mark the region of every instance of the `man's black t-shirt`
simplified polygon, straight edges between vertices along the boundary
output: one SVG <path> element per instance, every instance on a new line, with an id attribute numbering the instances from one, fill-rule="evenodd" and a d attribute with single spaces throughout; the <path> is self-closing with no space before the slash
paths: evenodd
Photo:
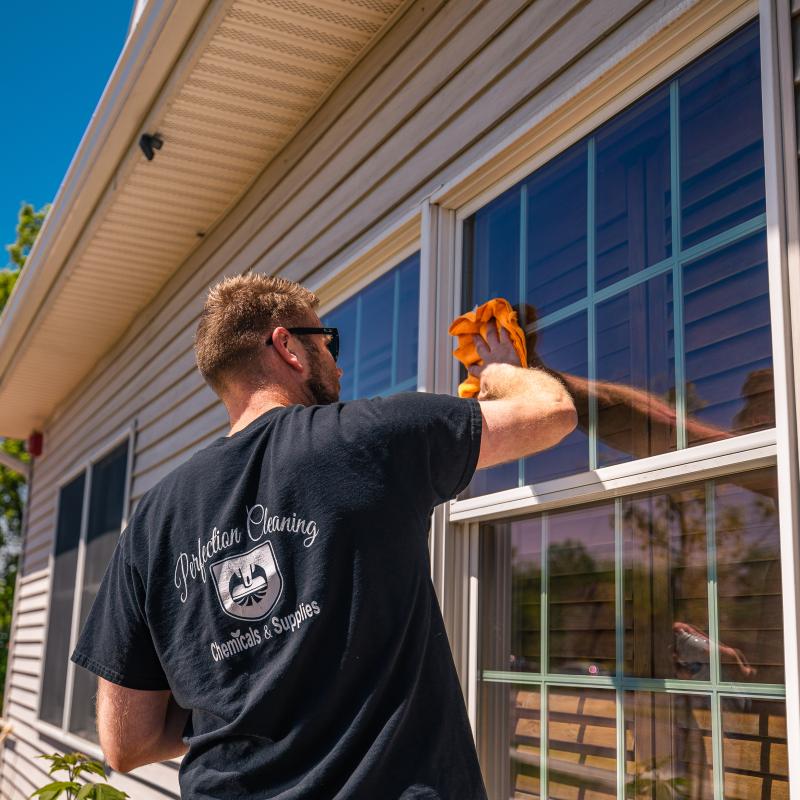
<path id="1" fill-rule="evenodd" d="M 171 689 L 179 705 L 192 711 L 185 733 L 189 748 L 179 772 L 182 796 L 199 800 L 214 798 L 324 800 L 336 798 L 482 800 L 485 794 L 463 699 L 430 576 L 427 536 L 432 507 L 460 493 L 472 478 L 479 452 L 482 419 L 477 401 L 408 392 L 394 397 L 308 407 L 298 405 L 270 410 L 231 437 L 221 437 L 182 465 L 143 497 L 119 542 L 71 659 L 105 679 L 137 690 Z"/>

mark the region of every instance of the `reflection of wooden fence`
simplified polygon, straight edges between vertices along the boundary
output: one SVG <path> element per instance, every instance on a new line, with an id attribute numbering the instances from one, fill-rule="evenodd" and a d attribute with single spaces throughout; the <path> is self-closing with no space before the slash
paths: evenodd
<path id="1" fill-rule="evenodd" d="M 628 691 L 625 696 L 626 796 L 638 798 L 681 797 L 702 800 L 713 797 L 713 757 L 711 697 Z M 608 800 L 616 795 L 616 705 L 613 691 L 598 689 L 569 689 L 550 686 L 548 698 L 548 745 L 547 750 L 548 800 Z M 726 800 L 788 800 L 788 773 L 785 716 L 783 701 L 722 698 L 724 782 Z M 538 688 L 498 684 L 483 684 L 482 713 L 493 713 L 497 726 L 484 743 L 482 755 L 490 797 L 496 800 L 538 798 L 540 794 L 541 744 L 540 697 Z M 507 730 L 505 746 L 497 739 Z"/>
<path id="2" fill-rule="evenodd" d="M 725 769 L 724 783 L 726 800 L 746 800 L 766 798 L 773 800 L 783 800 L 788 797 L 788 753 L 787 749 L 785 709 L 783 701 L 729 699 L 722 700 L 723 754 Z"/>

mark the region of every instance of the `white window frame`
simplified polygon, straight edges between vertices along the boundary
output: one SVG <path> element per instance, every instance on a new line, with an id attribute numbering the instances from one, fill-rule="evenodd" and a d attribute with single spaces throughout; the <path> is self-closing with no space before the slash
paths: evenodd
<path id="1" fill-rule="evenodd" d="M 777 420 L 774 428 L 576 475 L 447 504 L 433 522 L 440 541 L 434 545 L 435 578 L 465 694 L 472 731 L 477 734 L 478 660 L 478 532 L 479 522 L 580 504 L 766 466 L 778 466 L 784 625 L 785 678 L 789 764 L 800 764 L 800 701 L 797 576 L 800 572 L 800 554 L 795 538 L 798 527 L 798 443 L 794 409 L 792 333 L 788 320 L 789 300 L 800 310 L 800 286 L 796 277 L 789 296 L 786 221 L 798 213 L 793 97 L 785 79 L 791 75 L 789 3 L 778 0 L 715 0 L 706 3 L 684 4 L 675 13 L 655 23 L 643 38 L 599 68 L 568 97 L 558 98 L 524 127 L 430 197 L 425 213 L 436 233 L 428 257 L 439 262 L 440 305 L 449 309 L 451 319 L 461 311 L 463 224 L 466 218 L 623 110 L 748 22 L 760 15 L 769 280 Z M 436 391 L 455 392 L 458 382 L 458 366 L 452 358 L 437 365 Z M 446 329 L 438 326 L 436 352 L 450 350 Z M 800 770 L 790 769 L 790 794 L 800 796 Z M 783 169 L 792 170 L 793 192 L 782 185 Z M 783 118 L 777 98 L 783 92 Z M 793 165 L 783 166 L 784 152 Z M 800 255 L 792 250 L 795 268 Z M 797 225 L 792 242 L 797 245 Z M 776 52 L 782 36 L 782 52 Z"/>
<path id="2" fill-rule="evenodd" d="M 99 760 L 104 760 L 104 756 L 97 744 L 77 735 L 69 730 L 76 665 L 70 659 L 67 663 L 65 683 L 64 708 L 60 727 L 41 719 L 45 662 L 52 604 L 56 540 L 61 493 L 64 487 L 85 472 L 85 479 L 81 515 L 81 522 L 72 611 L 69 653 L 73 652 L 79 636 L 80 607 L 85 565 L 87 532 L 93 470 L 95 465 L 125 441 L 128 445 L 122 519 L 119 533 L 127 526 L 131 510 L 131 496 L 136 430 L 136 421 L 107 439 L 67 473 L 56 486 L 57 496 L 53 520 L 53 543 L 48 560 L 48 606 L 45 623 L 42 650 L 42 672 L 39 683 L 39 695 L 33 727 L 42 734 L 82 751 Z"/>

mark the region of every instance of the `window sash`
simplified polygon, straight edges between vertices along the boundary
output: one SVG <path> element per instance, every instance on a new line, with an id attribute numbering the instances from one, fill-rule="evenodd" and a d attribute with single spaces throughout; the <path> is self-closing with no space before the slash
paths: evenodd
<path id="1" fill-rule="evenodd" d="M 92 475 L 94 466 L 125 443 L 126 451 L 122 510 L 120 532 L 127 526 L 130 507 L 130 497 L 133 468 L 135 427 L 133 425 L 123 433 L 115 437 L 96 450 L 78 467 L 67 476 L 59 486 L 59 505 L 63 489 L 80 476 L 84 475 L 84 486 L 75 580 L 70 617 L 69 656 L 73 651 L 80 633 L 81 602 L 83 595 L 84 578 L 90 504 L 92 496 Z M 71 660 L 67 660 L 63 677 L 64 700 L 62 717 L 58 725 L 42 717 L 44 671 L 41 679 L 37 715 L 38 725 L 44 729 L 61 731 L 68 740 L 83 742 L 89 751 L 96 747 L 92 742 L 70 732 L 76 666 Z M 55 538 L 49 561 L 50 582 L 48 591 L 49 605 L 43 647 L 43 652 L 46 657 L 53 604 L 53 583 L 55 572 Z M 56 521 L 60 511 L 56 508 Z"/>

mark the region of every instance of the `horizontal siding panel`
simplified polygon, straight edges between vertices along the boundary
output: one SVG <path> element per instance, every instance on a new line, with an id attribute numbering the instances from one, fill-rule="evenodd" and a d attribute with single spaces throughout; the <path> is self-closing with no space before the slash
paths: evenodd
<path id="1" fill-rule="evenodd" d="M 25 690 L 34 694 L 38 697 L 40 689 L 40 682 L 37 676 L 32 675 L 20 672 L 15 669 L 11 674 L 10 681 L 10 685 Z"/>
<path id="2" fill-rule="evenodd" d="M 190 449 L 143 472 L 134 473 L 133 485 L 131 494 L 133 502 L 138 502 L 142 495 L 148 491 L 173 470 L 187 459 L 194 452 L 208 445 L 215 439 L 227 432 L 229 425 L 226 423 L 215 430 L 210 431 L 208 435 L 195 443 Z"/>
<path id="3" fill-rule="evenodd" d="M 14 652 L 13 662 L 13 666 L 11 670 L 12 674 L 23 674 L 41 678 L 43 663 L 40 659 L 28 658 L 24 658 Z"/>
<path id="4" fill-rule="evenodd" d="M 34 692 L 11 686 L 7 694 L 7 702 L 12 703 L 16 706 L 35 713 L 38 709 L 38 692 Z"/>
<path id="5" fill-rule="evenodd" d="M 41 643 L 14 643 L 13 648 L 13 653 L 14 657 L 34 658 L 41 659 L 43 656 L 43 648 Z"/>
<path id="6" fill-rule="evenodd" d="M 24 613 L 18 611 L 16 623 L 16 628 L 27 628 L 42 627 L 46 624 L 47 614 L 46 609 L 38 609 L 30 610 Z"/>
<path id="7" fill-rule="evenodd" d="M 150 447 L 139 451 L 136 458 L 137 470 L 144 471 L 191 448 L 198 442 L 206 438 L 210 431 L 217 429 L 227 421 L 227 415 L 220 403 L 216 402 L 212 407 L 203 410 L 172 433 L 168 433 Z"/>
<path id="8" fill-rule="evenodd" d="M 195 389 L 185 394 L 180 403 L 158 419 L 153 424 L 141 429 L 137 437 L 137 449 L 141 457 L 151 447 L 180 430 L 196 417 L 214 409 L 214 422 L 213 427 L 218 427 L 221 422 L 228 417 L 219 400 L 205 384 L 195 382 Z"/>

